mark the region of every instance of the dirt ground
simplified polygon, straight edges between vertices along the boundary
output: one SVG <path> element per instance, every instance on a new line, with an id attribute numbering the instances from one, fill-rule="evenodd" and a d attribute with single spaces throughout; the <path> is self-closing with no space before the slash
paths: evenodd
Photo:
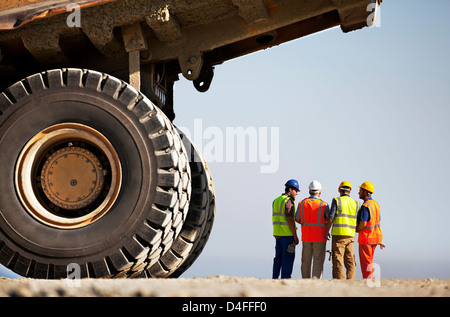
<path id="1" fill-rule="evenodd" d="M 351 281 L 326 279 L 321 280 L 313 279 L 299 279 L 281 280 L 261 279 L 242 277 L 223 276 L 219 275 L 205 278 L 153 279 L 120 279 L 116 280 L 106 279 L 58 280 L 39 280 L 23 278 L 15 279 L 0 278 L 0 297 L 143 297 L 281 297 L 300 297 L 304 296 L 321 297 L 364 297 L 368 296 L 385 297 L 450 297 L 450 280 L 440 280 L 434 279 L 420 280 L 398 279 L 384 279 L 376 281 L 355 280 Z"/>

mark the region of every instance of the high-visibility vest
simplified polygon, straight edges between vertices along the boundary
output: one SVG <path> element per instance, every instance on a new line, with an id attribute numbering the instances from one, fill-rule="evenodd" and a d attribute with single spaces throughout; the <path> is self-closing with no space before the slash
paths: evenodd
<path id="1" fill-rule="evenodd" d="M 370 221 L 366 223 L 366 226 L 361 230 L 359 232 L 358 242 L 362 244 L 376 244 L 382 242 L 382 233 L 380 225 L 380 208 L 378 203 L 374 199 L 366 200 L 363 204 L 369 209 L 370 215 Z"/>
<path id="2" fill-rule="evenodd" d="M 331 231 L 331 235 L 346 236 L 354 237 L 357 223 L 357 213 L 360 207 L 360 203 L 348 196 L 343 195 L 345 196 L 335 197 L 336 205 L 337 209 L 336 210 L 335 216 L 333 219 L 333 226 Z"/>
<path id="3" fill-rule="evenodd" d="M 272 218 L 273 228 L 273 236 L 292 236 L 295 234 L 291 230 L 289 226 L 287 218 L 285 212 L 285 207 L 288 200 L 290 199 L 294 202 L 293 198 L 283 193 L 282 195 L 275 199 L 272 204 L 273 208 Z M 293 202 L 293 211 L 295 215 L 295 206 Z"/>
<path id="4" fill-rule="evenodd" d="M 307 198 L 299 202 L 298 211 L 299 216 L 297 218 L 301 222 L 302 242 L 323 242 L 327 241 L 326 236 L 326 219 L 324 219 L 324 211 L 327 203 L 317 198 Z"/>

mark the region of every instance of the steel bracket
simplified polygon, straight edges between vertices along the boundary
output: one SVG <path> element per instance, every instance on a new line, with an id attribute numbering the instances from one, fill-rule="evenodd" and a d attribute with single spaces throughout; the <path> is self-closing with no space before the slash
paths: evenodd
<path id="1" fill-rule="evenodd" d="M 185 78 L 192 81 L 197 79 L 199 76 L 202 69 L 203 63 L 203 58 L 200 52 L 195 54 L 187 54 L 179 57 L 179 62 L 182 73 Z"/>
<path id="2" fill-rule="evenodd" d="M 141 51 L 144 51 L 148 49 L 146 41 L 141 28 L 140 23 L 136 23 L 129 26 L 122 27 L 122 33 L 124 44 L 125 49 L 129 56 L 129 84 L 137 90 L 139 91 L 141 87 L 140 60 Z"/>

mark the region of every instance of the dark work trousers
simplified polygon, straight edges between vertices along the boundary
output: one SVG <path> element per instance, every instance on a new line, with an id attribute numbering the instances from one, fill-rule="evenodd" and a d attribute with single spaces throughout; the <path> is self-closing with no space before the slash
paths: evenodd
<path id="1" fill-rule="evenodd" d="M 290 244 L 294 244 L 294 236 L 285 236 L 281 237 L 275 238 L 276 242 L 275 247 L 275 257 L 273 263 L 273 268 L 272 279 L 277 279 L 280 275 L 281 271 L 281 279 L 287 278 L 291 278 L 295 256 L 295 247 L 288 251 L 288 247 Z"/>

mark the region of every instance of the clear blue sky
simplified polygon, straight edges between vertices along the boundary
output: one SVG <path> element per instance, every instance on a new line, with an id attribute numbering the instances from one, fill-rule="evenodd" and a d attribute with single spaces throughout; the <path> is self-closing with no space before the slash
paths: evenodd
<path id="1" fill-rule="evenodd" d="M 447 227 L 450 143 L 450 18 L 450 1 L 385 0 L 381 6 L 380 25 L 345 34 L 336 28 L 230 61 L 216 67 L 214 80 L 209 91 L 202 94 L 197 92 L 189 81 L 182 78 L 175 84 L 175 125 L 195 132 L 195 122 L 201 122 L 201 133 L 193 136 L 209 154 L 212 132 L 222 132 L 225 139 L 227 128 L 246 128 L 268 132 L 270 153 L 270 127 L 280 132 L 277 140 L 279 167 L 274 173 L 261 173 L 262 155 L 256 161 L 232 162 L 226 160 L 226 152 L 222 162 L 217 162 L 209 155 L 217 196 L 216 220 L 207 246 L 194 264 L 182 277 L 201 277 L 215 275 L 226 275 L 270 278 L 274 253 L 271 219 L 271 203 L 284 189 L 284 183 L 291 178 L 299 179 L 301 190 L 296 202 L 306 197 L 308 183 L 317 178 L 323 185 L 322 199 L 330 203 L 337 194 L 337 187 L 342 180 L 349 180 L 355 188 L 350 196 L 357 199 L 357 188 L 364 180 L 375 184 L 374 199 L 380 202 L 385 249 L 375 251 L 375 262 L 380 265 L 382 277 L 450 279 L 450 240 Z M 293 277 L 300 278 L 301 249 L 298 245 Z M 331 261 L 325 261 L 324 278 L 331 278 Z M 356 278 L 361 278 L 359 260 Z"/>
<path id="2" fill-rule="evenodd" d="M 379 27 L 368 28 L 345 34 L 337 28 L 230 61 L 216 67 L 215 76 L 209 92 L 198 94 L 189 82 L 182 79 L 176 85 L 176 124 L 193 132 L 195 119 L 201 120 L 204 135 L 202 141 L 203 148 L 212 141 L 208 137 L 207 128 L 219 128 L 225 137 L 227 127 L 260 128 L 279 127 L 279 169 L 274 173 L 260 173 L 261 162 L 210 162 L 217 194 L 216 221 L 209 241 L 203 253 L 183 277 L 200 277 L 218 274 L 270 278 L 274 251 L 271 222 L 271 203 L 284 189 L 284 182 L 292 177 L 298 179 L 302 190 L 296 202 L 306 197 L 308 184 L 316 178 L 324 186 L 322 198 L 329 203 L 337 194 L 338 184 L 343 180 L 349 180 L 355 189 L 351 196 L 357 199 L 357 185 L 370 180 L 375 186 L 374 199 L 380 202 L 385 249 L 375 251 L 375 262 L 380 265 L 382 277 L 450 279 L 450 241 L 446 222 L 450 168 L 448 163 L 450 154 L 450 21 L 447 16 L 450 11 L 450 2 L 442 0 L 424 1 L 390 0 L 382 3 Z M 300 278 L 301 249 L 298 245 L 293 277 Z M 324 278 L 331 278 L 331 262 L 325 262 Z M 358 260 L 357 278 L 361 278 Z"/>

